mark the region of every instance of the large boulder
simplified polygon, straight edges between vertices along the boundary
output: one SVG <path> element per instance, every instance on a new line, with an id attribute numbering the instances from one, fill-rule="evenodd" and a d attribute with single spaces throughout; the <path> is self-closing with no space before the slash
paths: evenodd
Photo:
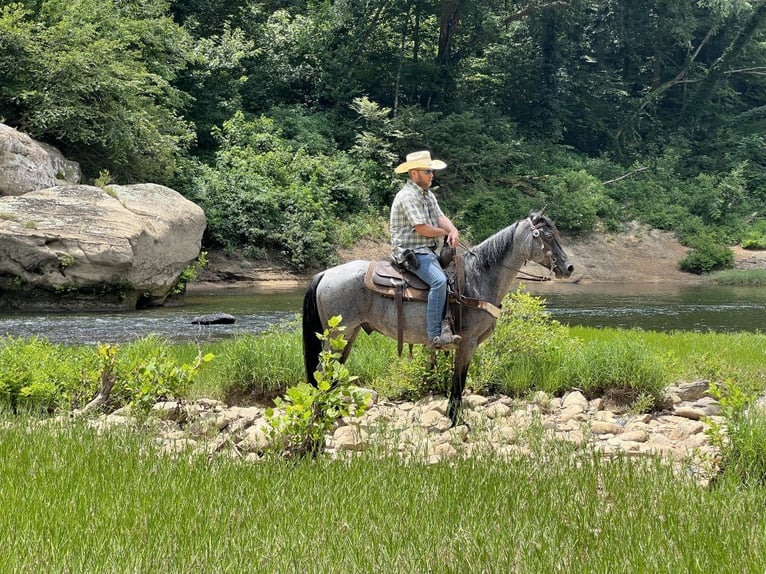
<path id="1" fill-rule="evenodd" d="M 54 147 L 36 141 L 26 135 L 0 122 L 0 196 L 9 195 L 21 195 L 30 191 L 66 184 L 79 184 L 81 175 L 79 165 L 75 162 L 68 160 Z"/>
<path id="2" fill-rule="evenodd" d="M 0 308 L 11 309 L 75 308 L 114 309 L 131 309 L 164 304 L 184 271 L 199 255 L 206 222 L 202 209 L 170 188 L 154 184 L 112 185 L 104 188 L 80 185 L 67 185 L 33 191 L 20 196 L 0 196 Z"/>

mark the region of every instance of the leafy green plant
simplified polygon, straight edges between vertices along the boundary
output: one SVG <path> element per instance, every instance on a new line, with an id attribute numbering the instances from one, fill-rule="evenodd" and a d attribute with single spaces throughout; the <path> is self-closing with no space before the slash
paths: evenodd
<path id="1" fill-rule="evenodd" d="M 176 295 L 184 293 L 188 284 L 196 280 L 198 272 L 207 266 L 208 263 L 207 252 L 202 250 L 195 261 L 185 268 L 172 290 L 172 294 Z"/>
<path id="2" fill-rule="evenodd" d="M 0 403 L 15 412 L 20 410 L 38 412 L 51 412 L 59 408 L 75 405 L 94 389 L 94 385 L 89 382 L 89 374 L 93 361 L 89 351 L 84 349 L 66 349 L 52 344 L 46 339 L 36 337 L 28 338 L 0 337 Z"/>
<path id="3" fill-rule="evenodd" d="M 113 392 L 109 402 L 115 408 L 128 404 L 134 406 L 141 412 L 147 412 L 155 402 L 162 400 L 182 397 L 203 366 L 211 362 L 215 356 L 211 353 L 203 354 L 198 348 L 196 356 L 190 363 L 181 363 L 172 355 L 165 341 L 157 337 L 146 337 L 130 344 L 119 350 L 115 347 L 113 352 L 117 355 L 111 367 L 115 380 Z M 108 366 L 110 359 L 108 354 L 99 354 L 103 371 Z"/>
<path id="4" fill-rule="evenodd" d="M 710 387 L 710 394 L 720 402 L 724 422 L 709 417 L 706 432 L 710 438 L 712 444 L 718 448 L 720 455 L 720 466 L 726 478 L 747 484 L 766 485 L 766 413 L 763 408 L 759 408 L 753 405 L 758 392 L 729 378 L 720 383 L 711 382 Z"/>
<path id="5" fill-rule="evenodd" d="M 513 395 L 523 394 L 533 386 L 552 393 L 562 390 L 563 385 L 570 384 L 563 377 L 564 372 L 562 368 L 564 357 L 577 355 L 580 345 L 578 340 L 569 336 L 567 328 L 552 318 L 550 313 L 545 309 L 545 302 L 542 298 L 531 295 L 522 283 L 517 290 L 507 295 L 503 302 L 502 311 L 493 334 L 485 344 L 479 347 L 471 368 L 471 387 L 491 392 L 503 392 Z"/>
<path id="6" fill-rule="evenodd" d="M 275 398 L 275 408 L 270 408 L 266 412 L 273 449 L 297 456 L 318 455 L 323 449 L 325 435 L 334 425 L 338 418 L 346 416 L 362 416 L 369 403 L 369 395 L 351 385 L 355 379 L 349 373 L 347 367 L 339 362 L 341 354 L 347 343 L 342 333 L 346 329 L 341 324 L 342 316 L 334 316 L 328 322 L 328 329 L 317 336 L 323 343 L 319 367 L 314 374 L 316 387 L 303 382 L 288 389 L 284 398 Z"/>
<path id="7" fill-rule="evenodd" d="M 395 362 L 389 362 L 389 369 L 378 385 L 385 390 L 387 395 L 393 398 L 411 400 L 416 400 L 432 394 L 444 395 L 448 392 L 453 371 L 453 354 L 434 351 L 423 346 L 417 346 L 412 350 L 412 359 L 401 359 Z"/>
<path id="8" fill-rule="evenodd" d="M 679 263 L 679 267 L 684 271 L 698 274 L 702 274 L 721 269 L 732 268 L 734 261 L 734 256 L 732 250 L 716 241 L 713 237 L 707 234 L 702 234 L 691 240 L 692 251 L 683 259 Z"/>

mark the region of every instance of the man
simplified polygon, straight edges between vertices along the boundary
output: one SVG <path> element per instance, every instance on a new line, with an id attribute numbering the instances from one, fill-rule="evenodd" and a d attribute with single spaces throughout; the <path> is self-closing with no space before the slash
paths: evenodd
<path id="1" fill-rule="evenodd" d="M 395 168 L 397 174 L 408 173 L 408 179 L 394 199 L 391 210 L 390 221 L 392 256 L 399 265 L 405 266 L 430 286 L 427 307 L 426 329 L 430 348 L 436 349 L 454 350 L 462 339 L 459 335 L 453 335 L 448 321 L 444 319 L 447 300 L 447 279 L 435 252 L 445 236 L 450 246 L 456 247 L 458 243 L 458 230 L 443 213 L 434 194 L 430 189 L 435 171 L 446 168 L 446 163 L 439 160 L 432 160 L 429 151 L 418 151 L 406 155 L 406 161 Z"/>

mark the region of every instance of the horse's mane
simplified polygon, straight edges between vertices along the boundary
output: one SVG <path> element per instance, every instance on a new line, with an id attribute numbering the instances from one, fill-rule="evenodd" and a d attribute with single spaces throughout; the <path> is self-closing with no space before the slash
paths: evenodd
<path id="1" fill-rule="evenodd" d="M 489 269 L 495 266 L 504 258 L 507 251 L 513 247 L 513 237 L 517 226 L 519 222 L 515 222 L 490 236 L 470 251 L 475 255 L 474 264 L 480 269 Z"/>

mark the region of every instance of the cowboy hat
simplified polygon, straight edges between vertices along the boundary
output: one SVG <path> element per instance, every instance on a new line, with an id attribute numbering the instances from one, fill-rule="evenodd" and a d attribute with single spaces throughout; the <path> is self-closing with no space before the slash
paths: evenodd
<path id="1" fill-rule="evenodd" d="M 446 168 L 447 164 L 440 160 L 432 160 L 429 151 L 418 151 L 410 153 L 406 157 L 406 161 L 397 166 L 394 171 L 398 174 L 405 173 L 412 169 L 427 169 L 440 170 Z"/>

